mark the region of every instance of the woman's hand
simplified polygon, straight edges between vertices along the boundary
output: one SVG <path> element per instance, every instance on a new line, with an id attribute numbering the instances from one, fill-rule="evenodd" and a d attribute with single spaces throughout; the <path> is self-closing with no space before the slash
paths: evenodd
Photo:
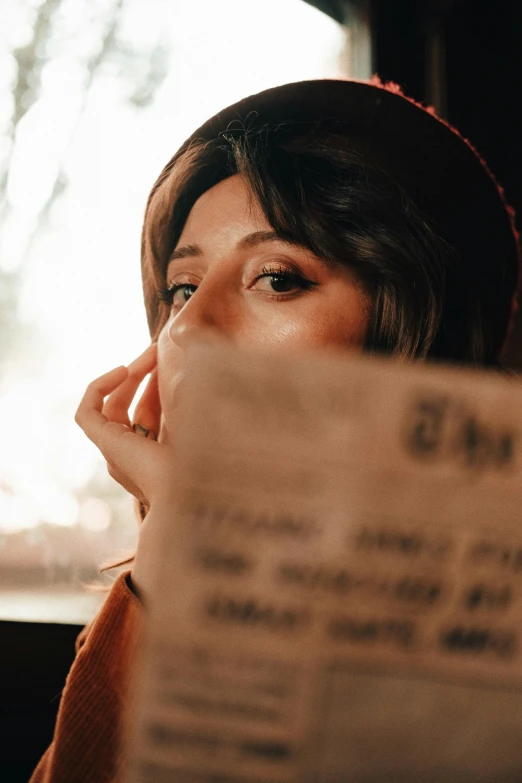
<path id="1" fill-rule="evenodd" d="M 152 418 L 159 421 L 159 410 L 155 411 L 149 400 L 155 400 L 158 408 L 156 368 L 156 345 L 152 344 L 147 350 L 127 367 L 120 366 L 96 379 L 87 387 L 76 413 L 75 420 L 89 438 L 100 450 L 107 462 L 110 475 L 142 503 L 148 507 L 162 479 L 167 460 L 167 447 L 155 442 L 156 434 L 152 429 Z M 147 389 L 135 409 L 136 424 L 130 424 L 128 410 L 140 384 L 150 372 L 151 376 Z M 142 401 L 148 397 L 150 404 L 144 405 Z"/>

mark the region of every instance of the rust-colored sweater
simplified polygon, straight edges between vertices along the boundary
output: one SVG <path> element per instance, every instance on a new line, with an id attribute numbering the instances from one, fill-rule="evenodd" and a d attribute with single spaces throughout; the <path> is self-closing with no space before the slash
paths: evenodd
<path id="1" fill-rule="evenodd" d="M 124 706 L 127 700 L 128 674 L 143 625 L 141 604 L 129 585 L 129 571 L 117 578 L 98 613 L 91 623 L 80 634 L 76 643 L 77 654 L 65 683 L 57 718 L 53 741 L 36 768 L 29 783 L 116 783 L 122 764 L 121 738 Z"/>

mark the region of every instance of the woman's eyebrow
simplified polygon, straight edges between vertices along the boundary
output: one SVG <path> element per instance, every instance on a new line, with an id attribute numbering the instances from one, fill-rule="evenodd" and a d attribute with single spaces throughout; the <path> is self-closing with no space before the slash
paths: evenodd
<path id="1" fill-rule="evenodd" d="M 288 245 L 297 245 L 297 243 L 292 242 L 289 240 L 280 236 L 274 231 L 259 231 L 248 234 L 238 242 L 237 247 L 239 249 L 247 249 L 259 244 L 266 242 L 278 241 Z"/>
<path id="2" fill-rule="evenodd" d="M 258 231 L 249 234 L 242 238 L 236 245 L 236 249 L 247 249 L 266 242 L 272 242 L 276 241 L 281 242 L 289 246 L 297 246 L 298 243 L 293 242 L 280 236 L 273 231 Z M 170 258 L 170 261 L 184 258 L 204 255 L 202 250 L 198 245 L 194 244 L 180 247 L 174 250 Z"/>
<path id="3" fill-rule="evenodd" d="M 170 261 L 177 259 L 203 255 L 203 252 L 199 246 L 195 245 L 189 245 L 179 248 L 175 249 L 171 255 Z"/>

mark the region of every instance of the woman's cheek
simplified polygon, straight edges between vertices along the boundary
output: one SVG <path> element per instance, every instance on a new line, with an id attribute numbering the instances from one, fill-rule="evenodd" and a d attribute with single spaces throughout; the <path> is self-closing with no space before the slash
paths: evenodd
<path id="1" fill-rule="evenodd" d="M 162 416 L 159 440 L 165 443 L 173 440 L 168 434 L 175 432 L 175 420 L 179 397 L 180 385 L 183 376 L 185 352 L 171 340 L 168 333 L 170 320 L 165 325 L 161 331 L 157 341 L 158 347 L 158 359 L 157 363 L 158 373 L 158 385 L 160 402 L 162 410 Z"/>

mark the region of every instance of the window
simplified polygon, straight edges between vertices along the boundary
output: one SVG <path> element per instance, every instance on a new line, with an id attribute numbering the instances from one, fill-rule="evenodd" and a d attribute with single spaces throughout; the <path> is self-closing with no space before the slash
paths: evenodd
<path id="1" fill-rule="evenodd" d="M 84 585 L 97 579 L 99 564 L 134 549 L 138 529 L 132 498 L 109 477 L 102 457 L 74 423 L 74 412 L 88 381 L 115 366 L 132 361 L 149 343 L 141 290 L 139 255 L 141 223 L 147 195 L 162 167 L 190 132 L 214 112 L 245 95 L 286 81 L 341 75 L 347 44 L 343 27 L 302 0 L 219 0 L 11 0 L 3 0 L 0 16 L 0 221 L 1 235 L 0 258 L 0 614 L 3 619 L 88 622 L 102 596 L 85 590 Z"/>

